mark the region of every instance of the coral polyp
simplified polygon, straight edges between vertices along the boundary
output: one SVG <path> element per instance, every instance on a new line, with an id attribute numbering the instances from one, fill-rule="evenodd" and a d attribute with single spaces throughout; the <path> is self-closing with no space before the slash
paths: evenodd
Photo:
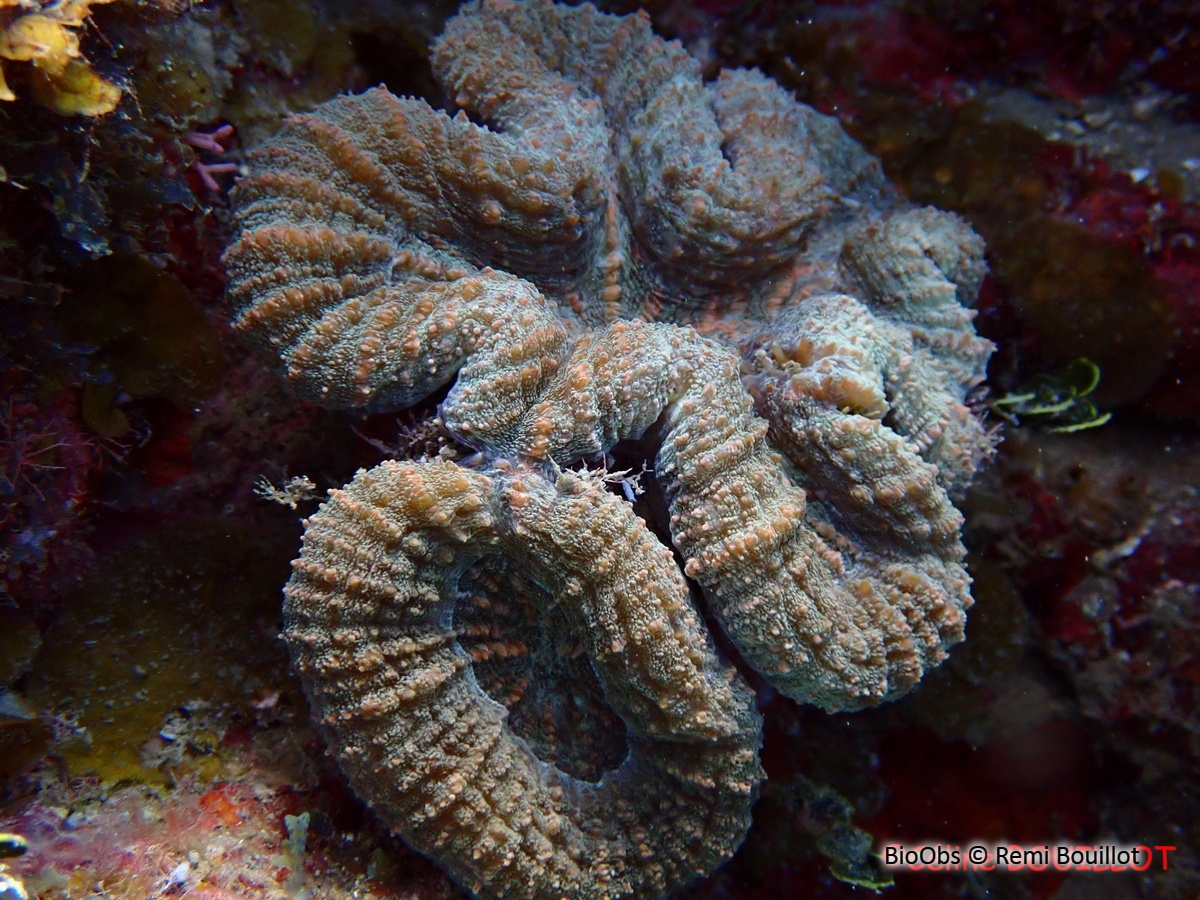
<path id="1" fill-rule="evenodd" d="M 831 120 L 799 104 L 756 71 L 726 72 L 709 84 L 684 50 L 653 35 L 644 16 L 609 17 L 591 8 L 487 0 L 464 5 L 434 49 L 435 70 L 451 95 L 488 127 L 376 89 L 291 118 L 233 193 L 240 234 L 225 256 L 236 328 L 280 357 L 283 373 L 301 396 L 329 406 L 376 411 L 410 406 L 449 386 L 438 417 L 453 439 L 478 451 L 478 468 L 447 461 L 386 464 L 358 476 L 311 520 L 288 594 L 287 637 L 308 693 L 355 788 L 399 832 L 473 889 L 504 896 L 659 896 L 715 866 L 739 845 L 757 780 L 758 721 L 742 678 L 719 662 L 683 578 L 691 578 L 742 658 L 790 698 L 850 711 L 903 695 L 962 638 L 970 587 L 954 504 L 992 448 L 965 396 L 980 382 L 991 345 L 974 334 L 970 307 L 983 273 L 981 240 L 955 215 L 905 206 L 884 181 L 877 164 Z M 521 578 L 535 585 L 521 602 L 532 620 L 570 622 L 609 710 L 624 723 L 628 750 L 561 758 L 589 780 L 561 770 L 552 734 L 512 731 L 499 704 L 517 704 L 526 689 L 491 688 L 493 647 L 469 641 L 487 605 L 513 606 Z M 629 439 L 644 439 L 669 508 L 667 530 L 684 568 L 595 476 L 567 470 Z M 474 589 L 467 571 L 493 557 L 512 591 L 469 608 L 454 599 Z M 527 671 L 568 678 L 569 666 L 539 665 Z"/>

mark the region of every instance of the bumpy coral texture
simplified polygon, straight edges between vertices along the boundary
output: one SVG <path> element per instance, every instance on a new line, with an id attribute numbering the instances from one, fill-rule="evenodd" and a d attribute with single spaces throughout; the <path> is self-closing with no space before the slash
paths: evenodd
<path id="1" fill-rule="evenodd" d="M 649 711 L 629 699 L 651 690 L 667 710 L 702 688 L 686 666 L 657 681 L 632 668 L 607 663 L 602 642 L 585 647 L 610 708 L 626 724 L 630 756 L 598 782 L 631 806 L 621 823 L 673 820 L 693 841 L 657 837 L 636 850 L 596 824 L 585 782 L 555 768 L 481 770 L 455 716 L 484 717 L 486 691 L 469 678 L 439 721 L 449 743 L 431 745 L 404 679 L 448 681 L 446 666 L 486 662 L 447 634 L 466 606 L 451 604 L 435 617 L 446 658 L 393 654 L 367 682 L 321 666 L 342 615 L 323 608 L 361 598 L 369 618 L 355 647 L 434 627 L 411 604 L 445 605 L 472 564 L 452 542 L 515 558 L 538 586 L 531 612 L 606 634 L 604 596 L 635 617 L 620 646 L 682 640 L 701 661 L 712 655 L 702 628 L 664 626 L 653 610 L 679 586 L 674 566 L 650 564 L 656 543 L 641 523 L 622 533 L 640 577 L 630 581 L 578 550 L 566 517 L 550 514 L 537 541 L 511 539 L 533 522 L 521 511 L 528 498 L 597 493 L 556 468 L 601 455 L 623 438 L 652 438 L 674 546 L 741 656 L 789 696 L 839 711 L 901 696 L 962 637 L 969 590 L 954 504 L 991 446 L 963 398 L 981 379 L 991 345 L 974 335 L 969 308 L 983 273 L 981 241 L 954 215 L 906 206 L 885 184 L 875 163 L 830 119 L 803 107 L 756 71 L 725 72 L 708 85 L 683 49 L 653 36 L 644 17 L 613 17 L 582 7 L 487 0 L 466 4 L 435 47 L 435 70 L 454 98 L 490 128 L 375 89 L 290 119 L 235 193 L 241 235 L 226 255 L 237 328 L 276 353 L 299 394 L 328 405 L 376 410 L 408 406 L 451 384 L 439 413 L 451 435 L 482 452 L 482 471 L 384 467 L 361 475 L 314 518 L 289 596 L 289 643 L 353 782 L 407 838 L 443 861 L 462 882 L 512 896 L 557 896 L 577 889 L 644 896 L 671 889 L 736 850 L 755 773 L 738 761 L 757 744 L 757 721 L 723 700 L 728 729 L 697 736 L 681 715 L 669 715 L 652 735 L 714 756 L 706 801 L 643 761 Z M 419 780 L 384 775 L 376 729 L 393 729 L 392 753 L 434 753 Z M 401 535 L 433 529 L 448 548 L 422 557 L 442 581 L 399 563 Z M 480 796 L 446 816 L 414 813 L 463 792 L 470 783 Z M 329 537 L 359 516 L 392 539 Z M 497 724 L 506 746 L 552 748 L 546 733 L 526 741 Z M 457 513 L 443 480 L 481 504 Z M 363 701 L 378 700 L 380 722 L 364 719 Z M 539 794 L 565 783 L 569 804 Z M 388 491 L 436 497 L 413 505 Z M 563 827 L 591 835 L 557 839 Z"/>
<path id="2" fill-rule="evenodd" d="M 761 777 L 757 756 L 761 723 L 746 683 L 717 658 L 669 551 L 600 480 L 566 471 L 552 483 L 533 473 L 498 470 L 487 475 L 439 460 L 426 463 L 384 463 L 337 492 L 310 523 L 287 595 L 285 628 L 302 678 L 333 737 L 331 746 L 357 789 L 418 848 L 439 858 L 461 883 L 504 896 L 654 896 L 716 866 L 746 834 L 754 791 Z M 586 649 L 610 707 L 626 724 L 629 750 L 623 761 L 596 783 L 584 782 L 538 760 L 506 724 L 506 709 L 480 691 L 449 615 L 457 573 L 481 558 L 498 553 L 524 566 L 546 590 L 543 602 L 561 607 Z"/>

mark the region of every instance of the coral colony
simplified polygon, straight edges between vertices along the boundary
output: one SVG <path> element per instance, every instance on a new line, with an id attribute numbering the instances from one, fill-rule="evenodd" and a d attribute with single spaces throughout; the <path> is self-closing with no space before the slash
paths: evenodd
<path id="1" fill-rule="evenodd" d="M 690 578 L 738 655 L 786 696 L 836 712 L 901 697 L 962 638 L 970 594 L 955 505 L 992 445 L 964 399 L 981 380 L 992 345 L 974 334 L 972 304 L 984 271 L 981 240 L 954 214 L 907 205 L 833 119 L 813 112 L 755 70 L 726 71 L 709 84 L 684 49 L 653 35 L 645 15 L 618 17 L 541 1 L 483 0 L 465 5 L 434 47 L 435 73 L 464 112 L 452 117 L 381 89 L 335 99 L 290 120 L 233 193 L 239 234 L 225 256 L 237 329 L 281 359 L 283 375 L 301 396 L 329 406 L 376 411 L 412 406 L 450 385 L 437 413 L 448 434 L 476 455 L 389 461 L 359 474 L 311 517 L 285 598 L 285 638 L 328 742 L 354 788 L 391 827 L 471 890 L 502 897 L 647 897 L 664 895 L 729 859 L 744 838 L 760 780 L 761 721 L 749 683 L 718 653 L 684 577 Z M 661 540 L 611 486 L 614 474 L 588 468 L 623 439 L 645 439 L 668 507 Z"/>

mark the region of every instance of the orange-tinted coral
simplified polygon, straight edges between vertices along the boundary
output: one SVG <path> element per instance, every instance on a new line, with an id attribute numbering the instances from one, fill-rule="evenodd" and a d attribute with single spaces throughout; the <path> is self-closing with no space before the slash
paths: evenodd
<path id="1" fill-rule="evenodd" d="M 510 897 L 638 897 L 662 895 L 726 859 L 745 836 L 760 771 L 757 759 L 761 722 L 746 684 L 728 666 L 719 662 L 670 553 L 598 478 L 564 472 L 553 484 L 531 472 L 500 470 L 484 475 L 447 462 L 405 464 L 391 462 L 361 474 L 311 519 L 287 594 L 285 633 L 305 687 L 352 783 L 414 846 L 440 859 L 454 877 L 474 890 Z M 535 756 L 506 723 L 507 711 L 479 688 L 469 655 L 461 648 L 446 584 L 456 572 L 497 552 L 527 570 L 546 590 L 535 598 L 565 615 L 605 690 L 605 701 L 628 729 L 628 755 L 596 782 L 579 780 Z"/>
<path id="2" fill-rule="evenodd" d="M 641 863 L 577 865 L 567 825 L 547 813 L 543 770 L 528 770 L 512 746 L 559 753 L 544 726 L 518 742 L 465 673 L 514 649 L 449 627 L 463 575 L 488 550 L 519 561 L 542 589 L 527 595 L 578 622 L 606 701 L 624 722 L 635 757 L 654 713 L 629 699 L 654 697 L 669 710 L 693 685 L 688 666 L 671 666 L 649 681 L 639 667 L 680 640 L 703 657 L 706 634 L 663 627 L 653 610 L 681 577 L 647 533 L 626 550 L 640 575 L 617 590 L 620 608 L 647 630 L 597 645 L 608 614 L 579 591 L 621 573 L 603 541 L 584 553 L 585 519 L 557 514 L 543 483 L 576 484 L 555 468 L 602 455 L 621 439 L 649 437 L 670 511 L 670 537 L 740 653 L 786 694 L 833 709 L 853 709 L 902 695 L 961 638 L 969 593 L 954 504 L 991 446 L 964 400 L 992 348 L 973 334 L 971 303 L 983 273 L 981 241 L 954 215 L 905 207 L 886 187 L 875 163 L 830 120 L 798 104 L 756 72 L 726 73 L 708 86 L 681 48 L 654 37 L 643 17 L 607 17 L 590 8 L 492 0 L 466 5 L 435 48 L 435 69 L 457 99 L 492 129 L 376 89 L 291 119 L 235 193 L 241 235 L 225 256 L 237 328 L 280 356 L 287 379 L 307 398 L 333 406 L 386 410 L 414 403 L 451 384 L 439 416 L 454 438 L 482 452 L 484 473 L 445 462 L 363 473 L 315 519 L 289 592 L 292 649 L 353 782 L 389 821 L 466 883 L 516 897 L 594 890 L 655 895 L 716 864 L 740 838 L 723 791 L 708 794 L 708 837 L 689 847 L 647 843 Z M 662 792 L 649 766 L 641 792 L 628 785 L 629 820 L 652 821 L 661 803 L 687 822 L 697 814 L 678 783 Z M 462 734 L 466 722 L 503 741 L 502 769 Z M 670 714 L 658 724 L 685 745 L 697 721 Z M 624 652 L 634 640 L 638 658 L 621 672 L 608 668 L 604 652 Z M 748 742 L 716 748 L 713 765 L 733 766 Z M 489 676 L 489 687 L 514 704 L 524 694 Z M 543 512 L 541 538 L 528 531 L 528 504 Z"/>

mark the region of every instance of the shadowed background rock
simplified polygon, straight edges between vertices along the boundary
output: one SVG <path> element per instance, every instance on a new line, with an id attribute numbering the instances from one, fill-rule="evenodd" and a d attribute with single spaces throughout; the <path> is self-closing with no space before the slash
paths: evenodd
<path id="1" fill-rule="evenodd" d="M 471 888 L 505 896 L 645 896 L 666 892 L 720 863 L 742 840 L 757 778 L 758 723 L 741 678 L 721 668 L 667 550 L 591 476 L 558 472 L 558 467 L 599 457 L 624 438 L 651 437 L 676 549 L 741 655 L 788 696 L 840 711 L 901 696 L 962 637 L 970 588 L 954 505 L 992 445 L 964 398 L 981 380 L 991 345 L 974 334 L 969 310 L 983 273 L 981 240 L 953 214 L 909 207 L 886 185 L 875 162 L 831 120 L 811 111 L 755 71 L 726 72 L 707 85 L 685 51 L 652 35 L 647 20 L 540 2 L 467 3 L 435 47 L 435 71 L 451 95 L 487 127 L 378 90 L 336 99 L 288 122 L 235 192 L 241 234 L 225 256 L 237 328 L 281 357 L 285 376 L 301 395 L 327 405 L 375 410 L 408 406 L 453 383 L 439 413 L 451 435 L 483 454 L 479 471 L 443 461 L 363 471 L 312 520 L 289 592 L 287 636 L 308 692 L 355 787 L 399 831 Z M 492 651 L 466 652 L 455 598 L 471 565 L 499 553 L 535 584 L 530 614 L 576 622 L 606 705 L 626 726 L 629 755 L 597 780 L 574 778 L 528 748 L 554 742 L 512 734 L 502 708 L 469 672 Z M 605 554 L 619 545 L 631 578 Z M 653 662 L 667 650 L 684 654 L 673 664 Z"/>

